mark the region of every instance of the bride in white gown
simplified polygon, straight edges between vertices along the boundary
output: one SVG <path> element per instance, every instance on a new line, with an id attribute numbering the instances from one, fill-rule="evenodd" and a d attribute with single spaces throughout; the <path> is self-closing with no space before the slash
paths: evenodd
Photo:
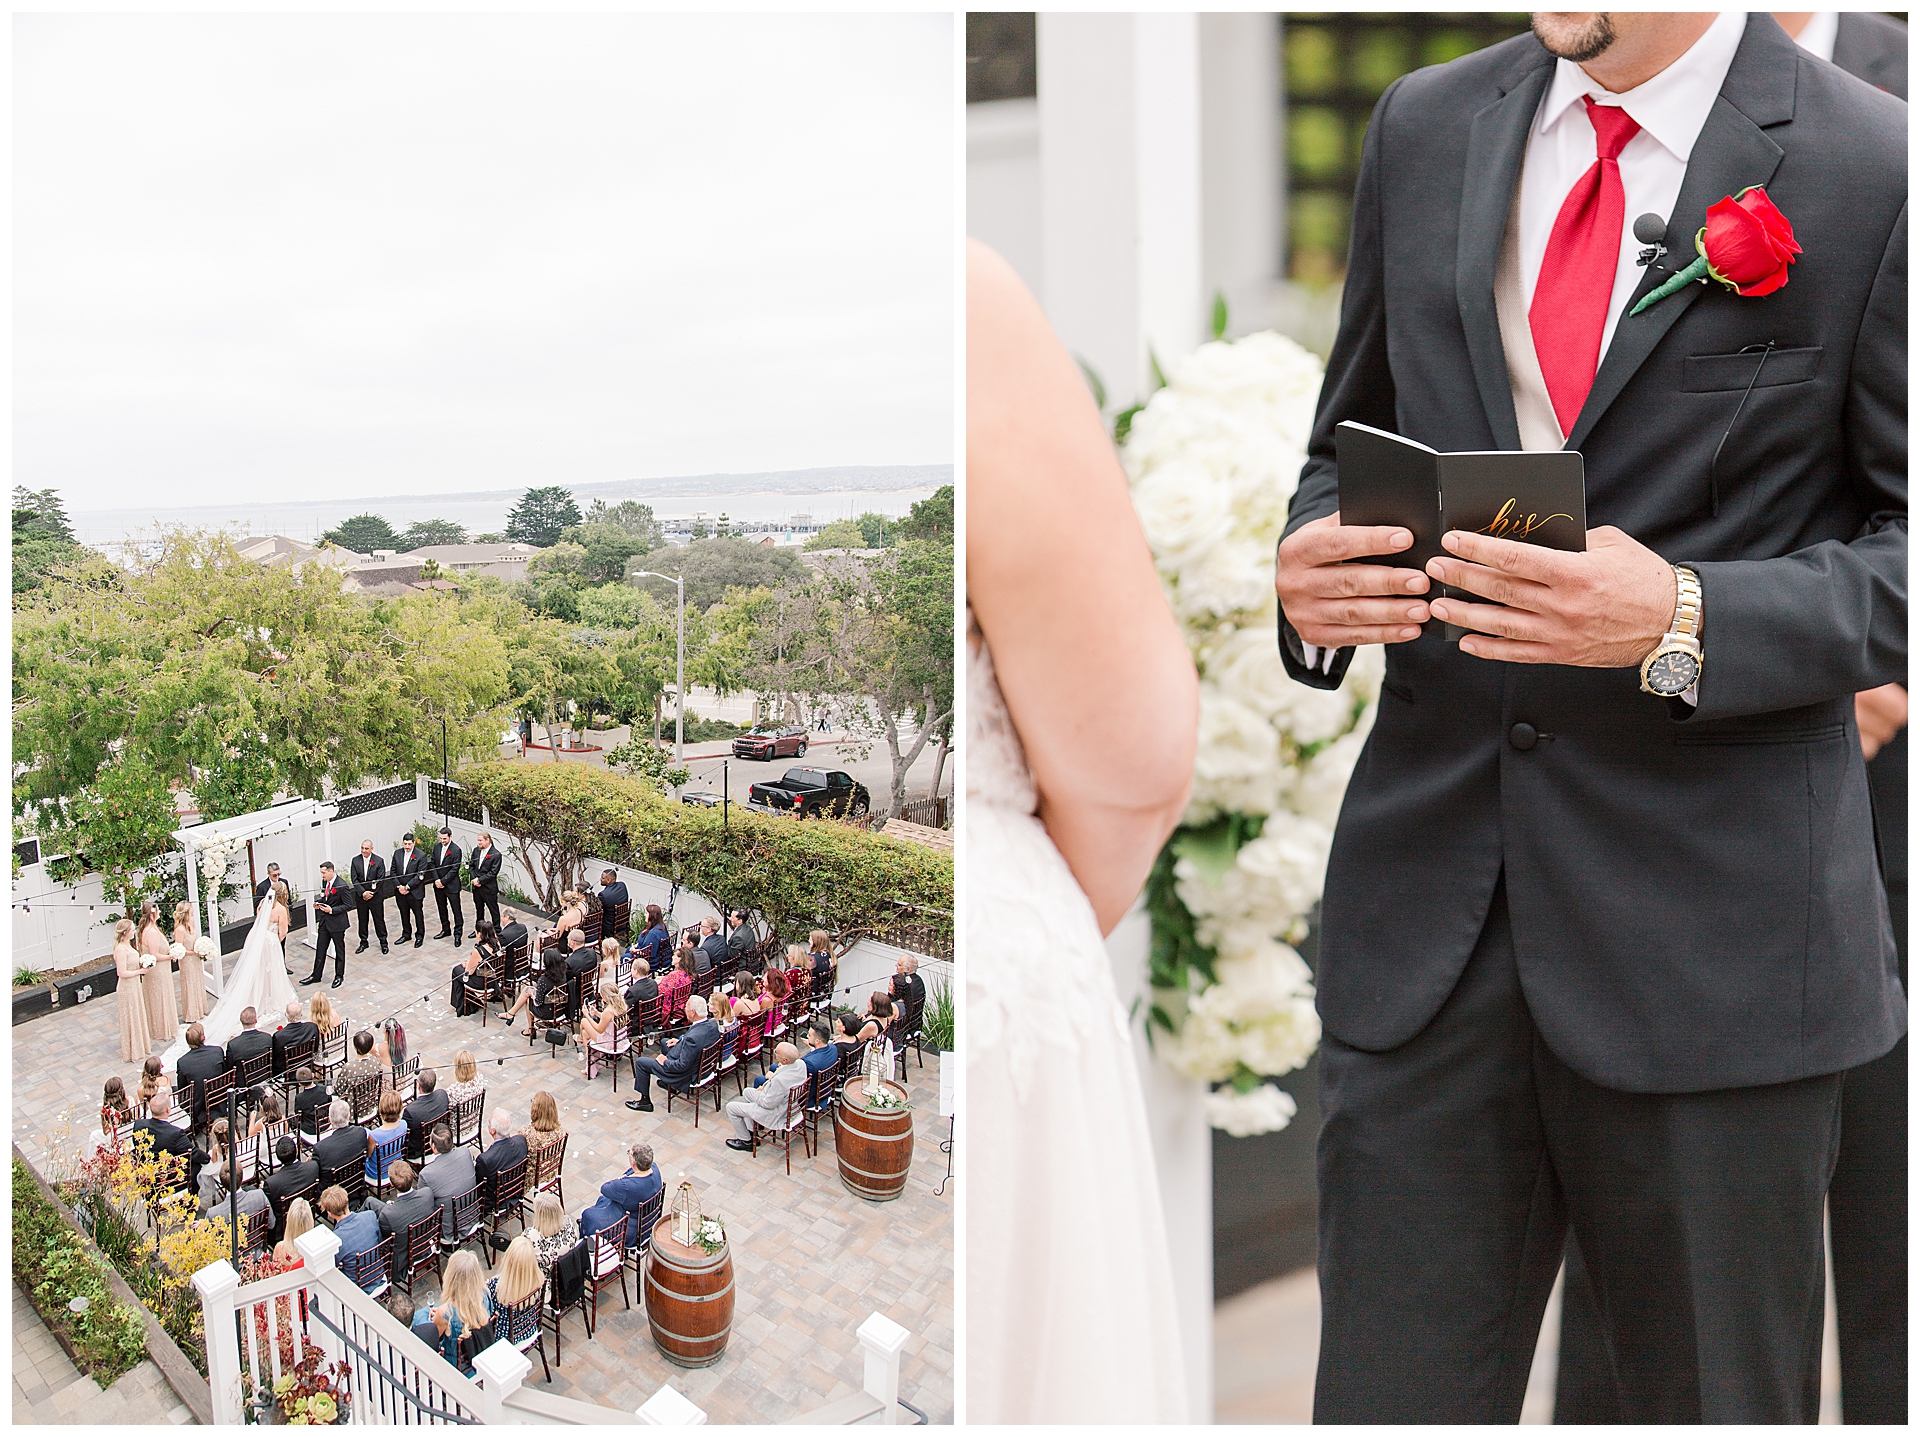
<path id="1" fill-rule="evenodd" d="M 1129 1028 L 1102 939 L 1127 912 L 1187 800 L 1197 716 L 1195 672 L 1161 592 L 1112 449 L 1082 379 L 1030 296 L 999 257 L 973 246 L 968 277 L 968 731 L 965 947 L 968 1132 L 966 1418 L 973 1423 L 1123 1423 L 1192 1421 L 1154 1158 Z"/>
<path id="2" fill-rule="evenodd" d="M 285 909 L 276 893 L 271 893 L 260 904 L 245 946 L 225 982 L 225 990 L 215 1007 L 201 1020 L 205 1043 L 223 1046 L 242 1029 L 240 1015 L 247 1007 L 255 1008 L 260 1025 L 268 1030 L 276 1026 L 288 1003 L 299 997 L 284 962 Z M 188 1047 L 183 1029 L 180 1038 L 162 1054 L 163 1068 L 171 1074 Z"/>

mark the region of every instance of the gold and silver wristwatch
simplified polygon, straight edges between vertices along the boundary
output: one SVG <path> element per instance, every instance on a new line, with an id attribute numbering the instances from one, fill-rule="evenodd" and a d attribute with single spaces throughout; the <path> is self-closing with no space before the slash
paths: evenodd
<path id="1" fill-rule="evenodd" d="M 1641 665 L 1641 686 L 1644 692 L 1667 698 L 1680 697 L 1698 681 L 1704 660 L 1700 638 L 1702 614 L 1702 591 L 1697 575 L 1689 569 L 1675 565 L 1677 602 L 1670 629 Z"/>

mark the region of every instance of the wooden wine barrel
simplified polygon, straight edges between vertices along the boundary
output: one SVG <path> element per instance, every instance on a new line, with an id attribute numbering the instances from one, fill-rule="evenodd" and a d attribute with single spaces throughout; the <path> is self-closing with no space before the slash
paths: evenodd
<path id="1" fill-rule="evenodd" d="M 864 1107 L 865 1078 L 855 1078 L 846 1084 L 841 1102 L 835 1106 L 835 1132 L 839 1169 L 843 1184 L 856 1195 L 873 1202 L 897 1199 L 903 1192 L 912 1156 L 914 1136 L 911 1108 L 869 1111 Z M 907 1096 L 905 1088 L 889 1081 L 884 1085 L 903 1099 Z"/>
<path id="2" fill-rule="evenodd" d="M 734 1313 L 734 1275 L 729 1246 L 723 1245 L 718 1253 L 709 1254 L 697 1245 L 682 1245 L 673 1235 L 670 1213 L 655 1227 L 646 1264 L 644 1300 L 652 1336 L 663 1356 L 679 1366 L 693 1368 L 709 1366 L 719 1361 L 728 1345 Z"/>

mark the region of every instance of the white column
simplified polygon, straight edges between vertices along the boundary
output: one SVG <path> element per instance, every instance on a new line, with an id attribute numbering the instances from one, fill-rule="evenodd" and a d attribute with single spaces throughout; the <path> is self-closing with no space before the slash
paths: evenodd
<path id="1" fill-rule="evenodd" d="M 1069 350 L 1094 368 L 1106 387 L 1110 409 L 1124 407 L 1150 394 L 1149 347 L 1165 367 L 1204 339 L 1207 302 L 1202 290 L 1199 17 L 1193 14 L 1040 13 L 1037 33 L 1042 289 L 1046 311 Z"/>
<path id="2" fill-rule="evenodd" d="M 242 1422 L 241 1363 L 238 1334 L 234 1320 L 235 1296 L 241 1279 L 227 1259 L 221 1259 L 194 1274 L 192 1281 L 202 1303 L 214 1423 L 221 1425 L 238 1425 Z"/>
<path id="3" fill-rule="evenodd" d="M 705 1425 L 707 1420 L 705 1412 L 670 1385 L 665 1385 L 651 1398 L 635 1411 L 641 1425 Z"/>
<path id="4" fill-rule="evenodd" d="M 907 1329 L 876 1312 L 870 1315 L 855 1332 L 865 1354 L 863 1390 L 882 1404 L 881 1422 L 888 1425 L 895 1424 L 898 1409 L 900 1353 L 910 1335 Z"/>
<path id="5" fill-rule="evenodd" d="M 1206 1084 L 1184 1078 L 1150 1053 L 1141 1023 L 1132 1027 L 1172 1263 L 1176 1305 L 1190 1397 L 1189 1418 L 1198 1424 L 1213 1421 L 1213 1240 L 1211 1196 L 1211 1130 L 1205 1114 Z M 1150 942 L 1150 920 L 1138 905 L 1107 940 L 1121 1007 L 1131 1012 L 1145 992 Z"/>
<path id="6" fill-rule="evenodd" d="M 1281 128 L 1278 21 L 1272 13 L 1207 13 L 1199 16 L 1202 156 L 1202 296 L 1209 309 L 1216 291 L 1225 295 L 1229 310 L 1229 334 L 1240 335 L 1269 326 L 1275 285 L 1280 273 L 1283 169 L 1279 148 Z"/>
<path id="7" fill-rule="evenodd" d="M 310 946 L 318 947 L 318 924 L 313 905 L 317 879 L 316 867 L 311 852 L 313 822 L 310 817 L 301 823 L 302 871 L 301 885 L 309 892 L 307 931 Z"/>

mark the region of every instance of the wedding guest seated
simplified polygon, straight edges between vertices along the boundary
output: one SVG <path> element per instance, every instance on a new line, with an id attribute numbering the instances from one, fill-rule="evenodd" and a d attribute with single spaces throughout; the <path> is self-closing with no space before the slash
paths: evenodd
<path id="1" fill-rule="evenodd" d="M 553 1094 L 545 1090 L 539 1090 L 534 1094 L 530 1108 L 530 1123 L 522 1135 L 527 1139 L 529 1159 L 534 1159 L 545 1149 L 564 1140 L 567 1132 L 561 1125 L 557 1103 Z"/>
<path id="2" fill-rule="evenodd" d="M 673 965 L 665 976 L 658 980 L 658 993 L 663 1013 L 679 1011 L 693 987 L 695 957 L 692 948 L 684 948 L 675 957 Z"/>
<path id="3" fill-rule="evenodd" d="M 226 1185 L 228 1175 L 224 1161 L 210 1161 L 201 1171 L 198 1186 L 198 1215 L 203 1218 L 221 1219 L 229 1215 L 230 1209 L 236 1209 L 244 1237 L 244 1225 L 248 1219 L 269 1207 L 268 1197 L 259 1187 L 240 1186 L 235 1192 Z"/>
<path id="4" fill-rule="evenodd" d="M 528 938 L 528 928 L 514 909 L 508 908 L 502 911 L 502 925 L 499 930 L 497 942 L 503 954 L 515 946 L 526 942 Z"/>
<path id="5" fill-rule="evenodd" d="M 484 1193 L 486 1205 L 490 1211 L 496 1204 L 495 1180 L 500 1173 L 517 1162 L 527 1158 L 529 1146 L 525 1137 L 514 1133 L 510 1111 L 503 1107 L 494 1110 L 489 1119 L 489 1131 L 494 1141 L 475 1159 L 475 1173 Z"/>
<path id="6" fill-rule="evenodd" d="M 890 983 L 891 996 L 897 1004 L 917 1003 L 924 1004 L 926 990 L 924 982 L 917 973 L 918 957 L 903 954 L 896 961 L 895 974 Z"/>
<path id="7" fill-rule="evenodd" d="M 177 1060 L 176 1077 L 182 1100 L 186 1105 L 196 1127 L 206 1122 L 204 1080 L 216 1077 L 227 1069 L 225 1052 L 217 1045 L 206 1044 L 203 1024 L 196 1022 L 186 1028 L 187 1051 Z"/>
<path id="8" fill-rule="evenodd" d="M 137 1090 L 135 1117 L 150 1117 L 152 1100 L 161 1088 L 170 1086 L 164 1074 L 163 1060 L 158 1053 L 143 1059 L 141 1078 Z"/>
<path id="9" fill-rule="evenodd" d="M 403 1118 L 403 1100 L 397 1091 L 390 1089 L 381 1095 L 379 1102 L 379 1125 L 369 1131 L 365 1173 L 369 1185 L 378 1182 L 381 1176 L 378 1160 L 381 1150 L 394 1151 L 388 1147 L 397 1137 L 402 1139 L 408 1128 Z"/>
<path id="10" fill-rule="evenodd" d="M 832 986 L 836 966 L 833 958 L 830 935 L 826 931 L 815 929 L 809 933 L 809 961 L 813 971 L 812 984 L 814 991 L 823 993 Z"/>
<path id="11" fill-rule="evenodd" d="M 482 918 L 475 922 L 473 937 L 473 946 L 464 957 L 453 965 L 450 971 L 450 1000 L 457 1016 L 465 1016 L 470 1009 L 465 995 L 469 980 L 484 971 L 489 978 L 504 971 L 502 956 L 504 950 L 490 919 Z"/>
<path id="12" fill-rule="evenodd" d="M 473 1356 L 492 1340 L 485 1332 L 493 1315 L 479 1258 L 464 1248 L 449 1259 L 442 1285 L 441 1301 L 428 1309 L 428 1316 L 437 1334 L 436 1351 L 465 1376 L 474 1376 Z"/>
<path id="13" fill-rule="evenodd" d="M 742 1151 L 751 1151 L 751 1123 L 778 1131 L 785 1123 L 789 1092 L 806 1084 L 809 1079 L 808 1068 L 801 1062 L 799 1051 L 792 1042 L 782 1041 L 775 1048 L 774 1055 L 777 1065 L 771 1074 L 755 1080 L 754 1084 L 743 1097 L 727 1102 L 725 1109 L 733 1128 L 734 1136 L 726 1140 L 726 1147 Z"/>
<path id="14" fill-rule="evenodd" d="M 329 1105 L 329 1131 L 320 1137 L 313 1150 L 315 1159 L 323 1173 L 348 1169 L 356 1162 L 364 1163 L 371 1146 L 366 1128 L 353 1123 L 349 1105 L 342 1099 L 334 1098 Z"/>
<path id="15" fill-rule="evenodd" d="M 101 1126 L 104 1132 L 110 1135 L 133 1122 L 133 1108 L 128 1100 L 123 1079 L 116 1074 L 108 1077 L 104 1084 L 101 1108 Z"/>
<path id="16" fill-rule="evenodd" d="M 810 1074 L 817 1076 L 832 1069 L 839 1062 L 840 1051 L 833 1039 L 831 1027 L 824 1018 L 817 1017 L 808 1022 L 805 1038 L 807 1049 L 803 1056 L 803 1060 Z M 820 1096 L 816 1087 L 816 1097 Z"/>
<path id="17" fill-rule="evenodd" d="M 624 882 L 620 881 L 616 869 L 604 869 L 601 875 L 602 886 L 598 896 L 603 907 L 610 907 L 629 902 L 628 890 Z"/>
<path id="18" fill-rule="evenodd" d="M 637 1008 L 660 997 L 660 990 L 645 961 L 637 958 L 631 970 L 632 980 L 624 994 L 629 1009 Z"/>
<path id="19" fill-rule="evenodd" d="M 731 927 L 726 939 L 726 949 L 737 960 L 740 971 L 755 972 L 764 969 L 764 962 L 759 953 L 759 940 L 752 927 L 746 910 L 734 909 L 731 915 Z"/>
<path id="20" fill-rule="evenodd" d="M 270 1087 L 261 1092 L 258 1107 L 248 1127 L 248 1140 L 263 1138 L 276 1139 L 286 1131 L 288 1127 L 281 1100 Z"/>
<path id="21" fill-rule="evenodd" d="M 618 940 L 611 938 L 603 938 L 599 945 L 599 978 L 617 981 L 620 950 Z"/>
<path id="22" fill-rule="evenodd" d="M 455 1236 L 452 1200 L 474 1191 L 478 1184 L 473 1150 L 465 1144 L 454 1144 L 449 1126 L 443 1123 L 432 1128 L 431 1143 L 433 1154 L 420 1173 L 419 1183 L 428 1189 L 443 1212 L 443 1236 L 450 1240 Z"/>
<path id="23" fill-rule="evenodd" d="M 799 996 L 803 1000 L 811 984 L 812 972 L 808 957 L 808 950 L 803 944 L 789 944 L 786 950 L 786 968 L 782 971 L 790 994 Z"/>
<path id="24" fill-rule="evenodd" d="M 389 1178 L 395 1196 L 389 1201 L 370 1196 L 365 1206 L 378 1217 L 382 1233 L 396 1238 L 396 1268 L 405 1260 L 403 1255 L 408 1227 L 437 1211 L 437 1202 L 432 1192 L 419 1185 L 416 1171 L 411 1163 L 401 1159 L 392 1165 Z"/>
<path id="25" fill-rule="evenodd" d="M 527 1299 L 544 1288 L 544 1276 L 538 1262 L 534 1242 L 523 1230 L 507 1248 L 499 1273 L 486 1281 L 490 1312 L 497 1313 Z"/>
<path id="26" fill-rule="evenodd" d="M 315 995 L 309 1002 L 309 1017 L 317 1031 L 323 1051 L 330 1040 L 336 1040 L 338 1028 L 344 1019 L 334 1011 L 330 1000 L 324 995 Z"/>
<path id="27" fill-rule="evenodd" d="M 575 928 L 567 933 L 564 952 L 568 974 L 577 975 L 591 974 L 599 965 L 599 949 L 587 944 L 582 930 Z"/>
<path id="28" fill-rule="evenodd" d="M 449 1107 L 455 1106 L 477 1094 L 483 1094 L 486 1090 L 484 1082 L 478 1078 L 477 1060 L 471 1050 L 461 1050 L 456 1056 L 454 1067 L 454 1082 L 445 1089 Z"/>
<path id="29" fill-rule="evenodd" d="M 376 1092 L 391 1085 L 390 1067 L 376 1055 L 376 1038 L 373 1030 L 362 1029 L 353 1035 L 351 1046 L 355 1055 L 342 1069 L 339 1085 L 342 1089 L 358 1090 L 364 1084 Z"/>
<path id="30" fill-rule="evenodd" d="M 243 1064 L 263 1053 L 271 1052 L 273 1044 L 272 1035 L 258 1030 L 258 1010 L 251 1006 L 243 1009 L 240 1015 L 242 1029 L 229 1040 L 225 1050 L 227 1066 L 237 1072 Z"/>
<path id="31" fill-rule="evenodd" d="M 683 1008 L 689 1026 L 678 1037 L 665 1039 L 660 1056 L 642 1056 L 635 1050 L 633 1054 L 634 1080 L 640 1095 L 637 1100 L 629 1100 L 625 1106 L 634 1111 L 653 1111 L 650 1093 L 652 1079 L 656 1077 L 677 1092 L 685 1092 L 695 1077 L 701 1052 L 719 1040 L 718 1025 L 711 1020 L 705 1000 L 696 995 L 687 999 Z"/>
<path id="32" fill-rule="evenodd" d="M 760 1003 L 761 1010 L 765 1015 L 763 1030 L 769 1037 L 780 1021 L 782 1011 L 790 992 L 784 970 L 771 969 L 764 974 L 765 981 Z"/>
<path id="33" fill-rule="evenodd" d="M 888 997 L 876 990 L 869 997 L 866 1013 L 862 1020 L 858 1035 L 866 1042 L 887 1034 L 890 1030 L 894 1015 L 894 1006 Z"/>
<path id="34" fill-rule="evenodd" d="M 768 1003 L 765 977 L 758 975 L 749 975 L 736 979 L 731 997 L 735 1018 L 743 1024 L 766 1013 Z"/>
<path id="35" fill-rule="evenodd" d="M 536 1258 L 543 1276 L 550 1281 L 556 1260 L 576 1245 L 580 1239 L 577 1221 L 565 1213 L 559 1197 L 551 1191 L 544 1191 L 534 1199 L 532 1229 Z"/>
<path id="36" fill-rule="evenodd" d="M 601 983 L 597 995 L 597 1001 L 584 1004 L 576 1038 L 582 1047 L 591 1046 L 602 1052 L 614 1054 L 625 1031 L 628 1008 L 618 988 L 610 978 Z"/>
<path id="37" fill-rule="evenodd" d="M 652 1148 L 640 1141 L 630 1148 L 630 1165 L 622 1175 L 603 1184 L 597 1201 L 583 1212 L 579 1220 L 579 1233 L 582 1238 L 611 1227 L 623 1216 L 627 1219 L 625 1246 L 632 1247 L 638 1242 L 639 1206 L 662 1188 L 664 1180 L 654 1167 Z"/>
<path id="38" fill-rule="evenodd" d="M 276 1170 L 265 1178 L 263 1187 L 274 1214 L 272 1236 L 278 1240 L 284 1229 L 287 1199 L 318 1183 L 319 1166 L 312 1158 L 300 1159 L 298 1142 L 289 1134 L 281 1137 L 275 1145 Z"/>
<path id="39" fill-rule="evenodd" d="M 709 999 L 709 1015 L 718 1026 L 722 1043 L 728 1042 L 740 1028 L 742 1020 L 728 995 L 717 992 Z"/>
<path id="40" fill-rule="evenodd" d="M 319 1027 L 304 1018 L 304 1005 L 299 1000 L 289 1001 L 285 1008 L 285 1022 L 272 1034 L 273 1072 L 276 1077 L 285 1074 L 288 1052 L 309 1040 L 318 1041 Z"/>
<path id="41" fill-rule="evenodd" d="M 597 893 L 590 886 L 582 889 L 579 894 L 580 904 L 586 919 L 590 921 L 597 915 L 603 915 L 603 905 Z"/>
<path id="42" fill-rule="evenodd" d="M 322 1218 L 333 1230 L 340 1243 L 335 1260 L 342 1263 L 377 1246 L 382 1237 L 377 1215 L 367 1208 L 350 1213 L 347 1191 L 339 1185 L 328 1186 L 320 1198 Z"/>
<path id="43" fill-rule="evenodd" d="M 294 1101 L 294 1124 L 302 1138 L 310 1140 L 316 1135 L 317 1125 L 316 1113 L 330 1103 L 331 1095 L 312 1068 L 302 1067 L 295 1074 L 296 1090 Z"/>
<path id="44" fill-rule="evenodd" d="M 696 950 L 700 956 L 696 963 L 695 974 L 708 972 L 728 952 L 726 940 L 719 932 L 719 921 L 711 916 L 700 921 L 701 938 Z"/>
<path id="45" fill-rule="evenodd" d="M 543 971 L 537 981 L 524 985 L 514 1004 L 502 1017 L 508 1024 L 522 1011 L 527 1011 L 529 1025 L 524 1036 L 533 1037 L 537 1025 L 550 1024 L 557 1020 L 563 1007 L 567 969 L 564 957 L 557 951 L 549 950 L 545 956 Z"/>
<path id="46" fill-rule="evenodd" d="M 585 920 L 586 914 L 584 906 L 578 893 L 569 889 L 562 896 L 562 908 L 554 927 L 546 932 L 550 934 L 566 935 L 581 927 Z"/>
<path id="47" fill-rule="evenodd" d="M 859 1036 L 862 1023 L 862 1018 L 851 1009 L 841 1009 L 835 1015 L 834 1022 L 836 1030 L 835 1042 L 844 1054 L 862 1046 L 863 1041 Z"/>
<path id="48" fill-rule="evenodd" d="M 315 1224 L 313 1209 L 306 1198 L 296 1198 L 288 1205 L 282 1224 L 282 1230 L 272 1249 L 272 1259 L 283 1271 L 303 1266 L 303 1258 L 295 1244 L 297 1238 L 312 1230 Z"/>
<path id="49" fill-rule="evenodd" d="M 661 909 L 658 904 L 648 904 L 645 910 L 645 925 L 634 939 L 633 947 L 637 954 L 643 957 L 650 972 L 656 976 L 665 971 L 671 964 L 674 946 Z"/>
<path id="50" fill-rule="evenodd" d="M 401 1287 L 391 1288 L 384 1300 L 389 1313 L 410 1330 L 413 1335 L 429 1348 L 438 1351 L 439 1333 L 432 1320 L 430 1306 L 417 1304 L 415 1298 Z"/>
<path id="51" fill-rule="evenodd" d="M 415 1152 L 424 1152 L 426 1135 L 437 1122 L 446 1117 L 450 1106 L 445 1092 L 437 1090 L 437 1070 L 423 1067 L 418 1075 L 418 1094 L 413 1101 L 407 1104 L 403 1113 L 409 1131 L 408 1150 Z"/>

